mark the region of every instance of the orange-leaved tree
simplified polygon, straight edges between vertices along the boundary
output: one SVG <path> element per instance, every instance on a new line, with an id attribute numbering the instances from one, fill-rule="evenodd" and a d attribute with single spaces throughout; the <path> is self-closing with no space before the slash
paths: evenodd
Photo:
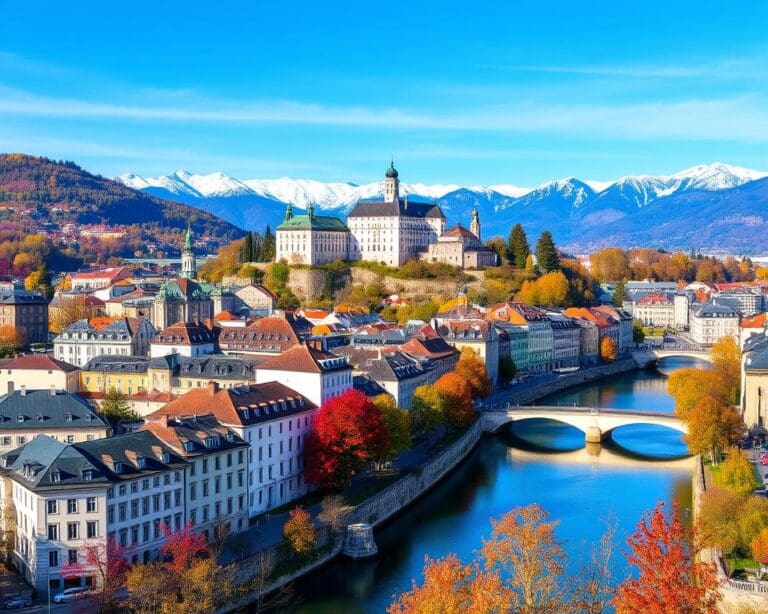
<path id="1" fill-rule="evenodd" d="M 746 430 L 742 419 L 738 411 L 731 405 L 725 403 L 713 396 L 706 396 L 700 400 L 686 416 L 684 420 L 689 430 L 684 438 L 691 453 L 707 455 L 713 464 L 719 463 L 722 452 L 744 436 Z"/>
<path id="2" fill-rule="evenodd" d="M 727 336 L 722 338 L 714 344 L 710 350 L 713 362 L 713 368 L 721 375 L 730 403 L 737 403 L 739 399 L 739 394 L 741 375 L 741 351 L 738 342 L 734 336 Z"/>
<path id="3" fill-rule="evenodd" d="M 680 369 L 670 375 L 666 391 L 675 399 L 675 413 L 681 420 L 685 420 L 687 416 L 702 399 L 709 396 L 717 399 L 724 404 L 731 403 L 729 389 L 722 372 L 716 370 L 688 369 Z"/>
<path id="4" fill-rule="evenodd" d="M 638 573 L 625 579 L 619 586 L 613 602 L 618 614 L 660 614 L 693 612 L 716 614 L 719 595 L 718 581 L 714 565 L 697 560 L 696 541 L 679 519 L 677 506 L 674 502 L 666 514 L 664 503 L 660 501 L 652 511 L 642 518 L 635 531 L 628 539 L 629 552 L 625 552 L 630 566 L 635 567 Z"/>
<path id="5" fill-rule="evenodd" d="M 452 553 L 441 559 L 431 560 L 426 556 L 423 584 L 419 585 L 414 581 L 411 590 L 400 595 L 388 608 L 388 614 L 415 614 L 454 613 L 467 612 L 472 613 L 508 611 L 514 596 L 509 589 L 504 586 L 498 573 L 481 569 L 476 565 L 465 565 Z"/>
<path id="6" fill-rule="evenodd" d="M 521 612 L 555 612 L 561 609 L 564 599 L 562 580 L 567 559 L 561 543 L 556 539 L 555 530 L 557 522 L 548 520 L 548 513 L 536 503 L 527 506 L 515 508 L 497 520 L 492 520 L 492 536 L 483 543 L 482 552 L 486 569 L 493 569 L 506 579 L 514 597 L 510 602 L 513 610 Z"/>
<path id="7" fill-rule="evenodd" d="M 768 565 L 768 527 L 761 530 L 753 539 L 751 543 L 751 549 L 753 558 L 762 565 Z"/>
<path id="8" fill-rule="evenodd" d="M 441 399 L 446 422 L 450 427 L 461 428 L 471 424 L 475 417 L 475 412 L 470 385 L 465 378 L 457 373 L 449 372 L 439 378 L 434 386 Z"/>
<path id="9" fill-rule="evenodd" d="M 739 496 L 745 496 L 751 494 L 760 484 L 756 474 L 755 469 L 745 453 L 741 450 L 735 447 L 730 450 L 726 459 L 723 463 L 719 470 L 715 475 L 714 480 L 716 484 Z"/>
<path id="10" fill-rule="evenodd" d="M 610 362 L 616 360 L 617 354 L 616 342 L 610 337 L 604 337 L 600 342 L 599 351 L 601 359 L 606 362 Z"/>
<path id="11" fill-rule="evenodd" d="M 454 369 L 456 373 L 464 377 L 470 386 L 473 398 L 482 398 L 488 396 L 491 391 L 491 381 L 484 361 L 471 347 L 466 347 L 461 350 L 461 356 Z"/>
<path id="12" fill-rule="evenodd" d="M 283 528 L 283 536 L 287 545 L 292 552 L 301 558 L 308 556 L 312 552 L 317 540 L 317 536 L 315 528 L 312 522 L 310 513 L 305 510 L 301 507 L 297 506 L 289 512 L 289 517 L 286 521 Z"/>

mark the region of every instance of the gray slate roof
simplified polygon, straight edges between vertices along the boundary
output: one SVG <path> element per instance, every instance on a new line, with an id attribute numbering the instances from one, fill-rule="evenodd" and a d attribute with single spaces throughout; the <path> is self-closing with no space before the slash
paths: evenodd
<path id="1" fill-rule="evenodd" d="M 397 203 L 391 202 L 360 200 L 347 217 L 390 217 L 394 216 L 401 217 L 440 218 L 445 219 L 445 216 L 437 203 L 421 202 L 406 198 L 400 198 Z"/>
<path id="2" fill-rule="evenodd" d="M 0 396 L 0 429 L 61 428 L 106 428 L 106 423 L 92 409 L 85 400 L 80 397 L 64 391 L 56 391 L 55 395 L 47 390 L 29 390 L 24 394 L 18 390 L 11 393 Z"/>

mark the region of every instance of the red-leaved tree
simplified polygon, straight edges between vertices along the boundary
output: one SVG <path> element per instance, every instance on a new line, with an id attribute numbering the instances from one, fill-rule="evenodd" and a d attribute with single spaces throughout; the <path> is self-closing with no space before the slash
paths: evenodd
<path id="1" fill-rule="evenodd" d="M 66 579 L 81 578 L 87 576 L 93 577 L 95 586 L 94 595 L 98 603 L 100 611 L 107 612 L 115 609 L 119 600 L 118 591 L 124 586 L 130 567 L 126 559 L 126 549 L 110 538 L 105 544 L 95 541 L 86 543 L 81 550 L 81 560 L 63 565 L 61 569 L 61 576 Z"/>
<path id="2" fill-rule="evenodd" d="M 195 561 L 209 552 L 209 548 L 205 536 L 196 531 L 191 523 L 187 523 L 182 529 L 175 531 L 163 523 L 162 531 L 166 540 L 159 550 L 166 570 L 173 575 L 182 575 L 188 571 Z"/>
<path id="3" fill-rule="evenodd" d="M 619 614 L 660 614 L 693 612 L 713 614 L 717 611 L 717 603 L 719 595 L 718 582 L 714 566 L 697 560 L 697 551 L 692 545 L 695 541 L 680 521 L 676 503 L 666 515 L 663 502 L 659 502 L 653 511 L 641 519 L 635 531 L 628 539 L 629 552 L 625 553 L 629 563 L 638 570 L 637 578 L 631 577 L 624 580 L 619 587 L 613 602 Z"/>
<path id="4" fill-rule="evenodd" d="M 389 436 L 380 412 L 366 395 L 356 390 L 349 390 L 343 394 L 325 402 L 317 412 L 312 429 L 305 440 L 305 456 L 306 460 L 305 477 L 308 482 L 325 488 L 336 488 L 348 485 L 352 477 L 368 463 L 380 456 L 389 445 Z"/>

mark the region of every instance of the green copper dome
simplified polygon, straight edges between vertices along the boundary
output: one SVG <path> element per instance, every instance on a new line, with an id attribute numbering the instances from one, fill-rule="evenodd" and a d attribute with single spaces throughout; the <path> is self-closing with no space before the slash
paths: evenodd
<path id="1" fill-rule="evenodd" d="M 390 165 L 386 171 L 385 176 L 388 178 L 397 178 L 398 176 L 398 171 L 395 169 L 393 161 L 392 161 Z"/>

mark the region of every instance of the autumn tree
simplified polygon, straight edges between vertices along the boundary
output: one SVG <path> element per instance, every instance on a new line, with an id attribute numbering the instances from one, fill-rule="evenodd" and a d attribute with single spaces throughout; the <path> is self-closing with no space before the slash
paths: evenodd
<path id="1" fill-rule="evenodd" d="M 712 346 L 710 351 L 713 362 L 713 369 L 720 374 L 723 379 L 723 384 L 726 388 L 726 394 L 729 395 L 731 403 L 737 403 L 739 399 L 739 394 L 741 374 L 741 351 L 737 340 L 731 336 L 727 336 L 722 338 Z"/>
<path id="2" fill-rule="evenodd" d="M 744 496 L 752 493 L 760 484 L 752 464 L 744 452 L 737 448 L 731 448 L 727 457 L 714 476 L 715 483 L 735 494 Z"/>
<path id="3" fill-rule="evenodd" d="M 600 358 L 605 362 L 610 362 L 616 360 L 617 355 L 616 342 L 610 337 L 605 336 L 600 342 L 599 349 Z"/>
<path id="4" fill-rule="evenodd" d="M 49 330 L 54 333 L 59 333 L 72 324 L 80 320 L 89 318 L 91 314 L 91 309 L 85 305 L 85 297 L 82 295 L 72 296 L 60 295 L 49 308 Z"/>
<path id="5" fill-rule="evenodd" d="M 50 274 L 49 274 L 45 265 L 42 265 L 27 275 L 24 282 L 25 289 L 34 292 L 38 292 L 48 299 L 53 295 L 53 289 L 51 286 Z"/>
<path id="6" fill-rule="evenodd" d="M 368 463 L 379 457 L 390 444 L 388 434 L 381 414 L 366 395 L 356 390 L 350 390 L 325 402 L 317 412 L 312 428 L 305 440 L 305 476 L 308 482 L 325 488 L 343 487 Z"/>
<path id="7" fill-rule="evenodd" d="M 536 503 L 527 506 L 515 508 L 497 520 L 491 520 L 492 530 L 490 538 L 484 542 L 481 551 L 486 569 L 496 569 L 506 580 L 507 585 L 512 589 L 515 598 L 510 601 L 516 611 L 523 613 L 558 611 L 562 604 L 564 593 L 561 582 L 566 563 L 566 556 L 561 543 L 556 539 L 555 530 L 558 522 L 548 520 L 548 513 Z"/>
<path id="8" fill-rule="evenodd" d="M 12 356 L 24 345 L 24 337 L 20 330 L 18 330 L 14 325 L 0 325 L 0 357 L 7 357 Z"/>
<path id="9" fill-rule="evenodd" d="M 445 417 L 445 421 L 448 426 L 456 428 L 463 428 L 472 423 L 476 416 L 472 395 L 471 386 L 464 377 L 454 372 L 450 372 L 441 376 L 433 386 L 440 396 L 442 411 Z"/>
<path id="10" fill-rule="evenodd" d="M 751 547 L 752 557 L 763 566 L 768 565 L 768 527 L 765 527 L 755 536 L 751 542 Z"/>
<path id="11" fill-rule="evenodd" d="M 523 284 L 520 291 L 516 294 L 516 300 L 532 305 L 551 307 L 563 307 L 568 305 L 569 301 L 569 284 L 568 280 L 563 272 L 558 270 L 546 274 L 536 280 L 526 280 Z"/>
<path id="12" fill-rule="evenodd" d="M 715 486 L 711 486 L 702 494 L 700 507 L 697 514 L 697 533 L 703 547 L 718 548 L 727 558 L 740 544 L 739 524 L 737 520 L 741 515 L 744 499 L 728 490 Z"/>
<path id="13" fill-rule="evenodd" d="M 134 419 L 138 416 L 128 401 L 126 396 L 112 386 L 106 393 L 101 407 L 101 411 L 113 427 L 121 421 Z"/>
<path id="14" fill-rule="evenodd" d="M 714 397 L 708 396 L 700 400 L 684 419 L 688 429 L 684 438 L 690 451 L 694 454 L 704 454 L 716 465 L 720 460 L 722 452 L 744 436 L 745 431 L 742 419 L 739 412 L 732 406 L 726 404 Z"/>
<path id="15" fill-rule="evenodd" d="M 423 385 L 416 388 L 413 396 L 411 412 L 416 430 L 433 431 L 445 423 L 445 417 L 441 395 L 436 389 L 434 385 Z"/>
<path id="16" fill-rule="evenodd" d="M 653 511 L 642 518 L 635 531 L 627 540 L 629 550 L 625 553 L 629 564 L 636 571 L 619 585 L 613 602 L 618 614 L 667 614 L 671 612 L 716 613 L 719 595 L 718 582 L 714 566 L 697 560 L 695 541 L 680 520 L 676 503 L 666 514 L 664 503 L 660 501 Z"/>
<path id="17" fill-rule="evenodd" d="M 600 282 L 622 282 L 629 277 L 629 262 L 626 252 L 620 248 L 610 247 L 594 253 L 590 256 L 590 269 L 593 276 Z"/>
<path id="18" fill-rule="evenodd" d="M 485 246 L 497 254 L 498 263 L 502 265 L 507 262 L 508 256 L 508 248 L 507 244 L 501 236 L 495 236 L 485 241 Z"/>
<path id="19" fill-rule="evenodd" d="M 560 269 L 561 264 L 559 255 L 554 243 L 551 232 L 547 231 L 543 231 L 538 240 L 536 247 L 537 268 L 544 273 L 548 273 Z"/>
<path id="20" fill-rule="evenodd" d="M 61 568 L 61 574 L 63 578 L 79 578 L 87 575 L 94 577 L 95 585 L 95 597 L 101 612 L 110 612 L 115 611 L 120 600 L 119 591 L 124 587 L 129 569 L 127 558 L 126 549 L 115 542 L 113 538 L 108 538 L 106 544 L 98 542 L 86 542 L 80 550 L 80 556 L 84 559 L 82 563 L 78 562 L 68 563 Z"/>
<path id="21" fill-rule="evenodd" d="M 740 510 L 735 510 L 733 515 L 738 526 L 739 536 L 739 547 L 746 552 L 751 547 L 751 543 L 754 538 L 764 527 L 768 526 L 768 499 L 762 496 L 756 495 L 746 497 Z"/>
<path id="22" fill-rule="evenodd" d="M 617 524 L 615 517 L 609 517 L 606 523 L 606 529 L 597 544 L 593 544 L 589 563 L 585 564 L 575 578 L 576 582 L 572 602 L 572 609 L 577 612 L 588 614 L 601 614 L 606 610 L 612 599 L 615 592 L 612 584 L 615 543 Z"/>
<path id="23" fill-rule="evenodd" d="M 489 395 L 491 391 L 491 381 L 484 361 L 471 347 L 464 347 L 461 351 L 461 356 L 454 369 L 456 373 L 464 378 L 470 386 L 471 392 L 473 398 L 483 398 Z"/>
<path id="24" fill-rule="evenodd" d="M 383 464 L 394 459 L 398 454 L 411 446 L 411 422 L 409 413 L 397 407 L 391 395 L 387 394 L 382 394 L 374 397 L 373 402 L 380 414 L 388 435 L 389 445 L 381 450 L 381 455 L 374 459 L 377 463 Z"/>
<path id="25" fill-rule="evenodd" d="M 345 527 L 345 521 L 348 514 L 352 509 L 345 501 L 341 495 L 330 495 L 323 498 L 321 502 L 321 508 L 318 514 L 318 520 L 328 526 L 334 534 L 339 534 Z"/>
<path id="26" fill-rule="evenodd" d="M 129 608 L 135 614 L 155 614 L 163 611 L 162 602 L 167 599 L 171 605 L 169 590 L 169 580 L 161 562 L 150 562 L 145 564 L 131 566 L 126 581 L 126 588 L 130 594 Z"/>
<path id="27" fill-rule="evenodd" d="M 530 248 L 526 234 L 521 224 L 517 223 L 511 230 L 507 247 L 508 251 L 508 257 L 510 264 L 518 268 L 524 268 L 526 265 L 526 261 L 530 253 Z"/>
<path id="28" fill-rule="evenodd" d="M 316 531 L 311 519 L 311 515 L 301 507 L 297 506 L 289 512 L 289 517 L 286 521 L 283 528 L 283 537 L 288 549 L 300 558 L 306 558 L 312 551 L 315 546 L 317 539 Z"/>
<path id="29" fill-rule="evenodd" d="M 699 402 L 706 397 L 712 397 L 724 404 L 729 404 L 729 387 L 719 371 L 713 370 L 691 369 L 680 369 L 670 375 L 667 386 L 667 391 L 675 400 L 675 413 L 680 419 L 685 421 L 688 415 Z"/>
<path id="30" fill-rule="evenodd" d="M 418 586 L 414 580 L 411 590 L 400 595 L 388 608 L 388 614 L 433 614 L 437 613 L 456 614 L 463 612 L 477 613 L 506 612 L 515 595 L 503 585 L 498 573 L 482 570 L 475 565 L 465 565 L 452 553 L 441 559 L 431 560 L 427 556 L 424 571 L 424 582 Z"/>

